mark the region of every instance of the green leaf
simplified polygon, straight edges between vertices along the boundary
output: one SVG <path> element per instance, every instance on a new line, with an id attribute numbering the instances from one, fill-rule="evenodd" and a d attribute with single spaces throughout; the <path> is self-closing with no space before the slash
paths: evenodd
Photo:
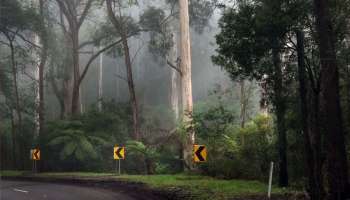
<path id="1" fill-rule="evenodd" d="M 52 146 L 60 144 L 63 144 L 72 139 L 70 138 L 72 137 L 66 136 L 61 136 L 57 137 L 51 140 L 48 144 L 48 145 Z"/>
<path id="2" fill-rule="evenodd" d="M 80 148 L 77 148 L 76 152 L 75 150 L 75 155 L 76 159 L 80 161 L 84 161 L 86 157 L 86 155 L 84 154 Z"/>
<path id="3" fill-rule="evenodd" d="M 70 142 L 63 147 L 65 148 L 61 151 L 60 156 L 60 158 L 63 160 L 67 158 L 69 156 L 71 156 L 76 149 L 77 147 L 77 143 L 76 143 L 73 141 Z"/>
<path id="4" fill-rule="evenodd" d="M 84 137 L 82 138 L 81 138 L 79 147 L 81 148 L 80 150 L 84 153 L 88 155 L 90 157 L 95 159 L 97 158 L 97 154 L 95 150 L 93 145 L 87 140 L 88 139 Z"/>
<path id="5" fill-rule="evenodd" d="M 108 143 L 106 140 L 100 137 L 94 136 L 89 136 L 89 140 L 91 140 L 91 142 L 95 144 L 96 142 L 96 144 L 107 145 Z"/>

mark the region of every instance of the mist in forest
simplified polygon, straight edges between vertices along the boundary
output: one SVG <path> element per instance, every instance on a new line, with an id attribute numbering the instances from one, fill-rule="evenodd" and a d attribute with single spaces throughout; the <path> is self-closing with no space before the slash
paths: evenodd
<path id="1" fill-rule="evenodd" d="M 216 43 L 215 36 L 219 31 L 217 23 L 223 11 L 216 9 L 208 19 L 208 21 L 199 32 L 191 28 L 192 75 L 193 99 L 195 103 L 208 100 L 208 96 L 215 90 L 219 88 L 223 91 L 231 89 L 234 93 L 231 104 L 239 104 L 240 89 L 238 84 L 231 80 L 228 74 L 220 67 L 212 63 L 211 56 L 215 54 Z M 171 84 L 169 79 L 170 73 L 173 69 L 169 67 L 159 55 L 152 54 L 149 50 L 149 33 L 142 33 L 134 38 L 129 39 L 130 43 L 130 51 L 133 58 L 133 72 L 137 96 L 141 107 L 147 107 L 158 106 L 170 109 L 170 90 Z M 128 102 L 129 96 L 127 88 L 126 75 L 124 60 L 122 55 L 117 56 L 108 54 L 103 54 L 103 79 L 102 83 L 103 97 L 103 101 Z M 98 94 L 98 80 L 100 57 L 94 60 L 81 86 L 81 91 L 82 107 L 85 110 L 97 105 L 99 99 Z M 88 40 L 95 28 L 98 27 L 98 22 L 102 23 L 107 20 L 107 16 L 100 9 L 92 13 L 87 22 L 87 25 L 82 27 L 81 36 L 80 40 L 84 41 Z M 163 1 L 141 2 L 136 6 L 126 9 L 125 14 L 131 16 L 137 21 L 144 10 L 153 6 L 158 6 Z M 255 92 L 251 92 L 251 112 L 256 113 L 259 106 L 260 92 L 257 84 L 253 83 Z M 54 119 L 58 112 L 57 100 L 48 87 L 48 92 L 50 101 L 54 106 L 48 106 L 47 110 Z M 91 45 L 85 48 L 88 53 L 84 53 L 80 55 L 82 65 L 86 63 L 90 54 L 94 52 L 98 51 L 98 47 Z"/>
<path id="2" fill-rule="evenodd" d="M 261 83 L 253 78 L 234 78 L 223 68 L 214 64 L 211 57 L 217 54 L 216 35 L 220 33 L 218 22 L 224 12 L 224 7 L 219 5 L 219 1 L 193 1 L 187 6 L 180 6 L 179 2 L 174 0 L 134 1 L 125 1 L 107 0 L 102 2 L 91 0 L 12 1 L 8 0 L 2 2 L 0 48 L 1 63 L 0 76 L 0 95 L 2 152 L 13 152 L 2 156 L 3 168 L 19 168 L 26 169 L 30 167 L 30 160 L 24 158 L 30 148 L 41 147 L 44 155 L 48 152 L 54 152 L 54 156 L 47 158 L 43 171 L 112 169 L 111 160 L 106 159 L 108 154 L 98 157 L 98 153 L 107 152 L 110 147 L 118 144 L 130 146 L 131 152 L 145 152 L 151 155 L 141 155 L 137 153 L 126 162 L 130 173 L 142 173 L 146 167 L 147 173 L 155 173 L 158 164 L 171 172 L 181 171 L 186 165 L 192 165 L 192 148 L 195 136 L 200 141 L 212 134 L 224 136 L 234 134 L 255 118 L 261 108 Z M 166 145 L 168 153 L 164 164 L 158 163 L 154 160 Z M 139 157 L 149 156 L 141 166 L 135 165 L 133 161 Z M 215 123 L 219 129 L 205 128 L 208 123 Z M 186 137 L 190 142 L 184 144 L 183 131 L 189 131 Z M 96 166 L 85 163 L 96 159 L 100 161 Z M 144 148 L 148 151 L 141 151 L 137 148 Z M 58 164 L 52 165 L 58 159 Z"/>

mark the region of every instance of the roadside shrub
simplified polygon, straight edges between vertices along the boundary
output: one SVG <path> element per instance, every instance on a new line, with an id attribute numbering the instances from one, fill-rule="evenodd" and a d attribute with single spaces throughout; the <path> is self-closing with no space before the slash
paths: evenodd
<path id="1" fill-rule="evenodd" d="M 273 125 L 271 117 L 262 115 L 258 115 L 254 119 L 247 123 L 245 127 L 241 128 L 233 123 L 233 117 L 226 111 L 222 108 L 217 108 L 215 109 L 208 109 L 210 113 L 206 113 L 202 115 L 201 121 L 197 122 L 197 131 L 201 131 L 199 141 L 202 143 L 207 145 L 208 151 L 208 162 L 200 165 L 200 168 L 210 175 L 225 178 L 261 179 L 268 175 L 269 164 L 274 158 L 274 142 Z M 217 119 L 221 116 L 228 116 L 224 119 Z"/>
<path id="2" fill-rule="evenodd" d="M 88 112 L 80 116 L 71 119 L 63 120 L 59 120 L 48 122 L 47 131 L 41 138 L 41 144 L 43 161 L 43 170 L 52 171 L 50 170 L 63 171 L 75 171 L 79 170 L 88 171 L 112 171 L 115 167 L 113 156 L 113 147 L 117 144 L 122 147 L 128 139 L 130 119 L 128 106 L 122 105 L 115 105 L 111 103 L 104 103 L 103 112 L 99 112 L 95 108 L 91 108 Z"/>

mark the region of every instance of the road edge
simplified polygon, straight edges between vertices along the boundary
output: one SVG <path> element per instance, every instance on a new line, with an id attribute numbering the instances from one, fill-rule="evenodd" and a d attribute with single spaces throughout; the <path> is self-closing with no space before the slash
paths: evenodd
<path id="1" fill-rule="evenodd" d="M 48 177 L 24 175 L 25 176 L 1 176 L 0 180 L 41 182 L 48 183 L 52 183 L 72 185 L 76 185 L 90 187 L 96 187 L 109 190 L 123 192 L 132 197 L 142 200 L 166 200 L 164 199 L 173 200 L 180 200 L 191 199 L 191 194 L 179 188 L 156 189 L 148 187 L 145 183 L 123 180 L 119 180 L 115 178 L 109 177 L 100 177 L 96 178 L 92 177 Z"/>

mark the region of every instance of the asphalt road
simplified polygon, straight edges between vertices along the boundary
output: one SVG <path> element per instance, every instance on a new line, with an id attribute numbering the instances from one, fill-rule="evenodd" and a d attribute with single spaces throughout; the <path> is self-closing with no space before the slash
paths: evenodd
<path id="1" fill-rule="evenodd" d="M 8 181 L 0 180 L 0 200 L 136 200 L 124 193 L 93 187 L 86 187 L 82 186 L 70 185 L 48 183 L 16 181 Z"/>

